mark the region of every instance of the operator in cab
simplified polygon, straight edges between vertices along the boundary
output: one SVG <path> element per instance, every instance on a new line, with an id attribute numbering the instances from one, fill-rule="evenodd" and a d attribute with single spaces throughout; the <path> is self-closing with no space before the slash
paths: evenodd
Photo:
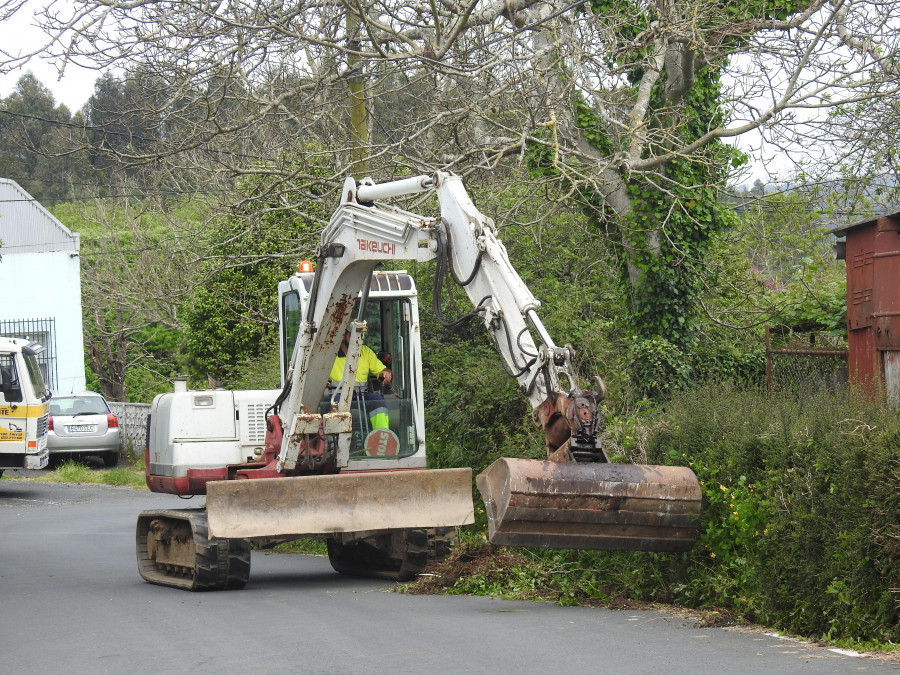
<path id="1" fill-rule="evenodd" d="M 368 388 L 368 382 L 370 374 L 381 380 L 382 386 L 390 385 L 392 378 L 392 371 L 380 361 L 372 350 L 367 345 L 362 345 L 355 380 L 354 399 L 363 398 L 372 429 L 385 429 L 389 428 L 388 410 L 385 404 L 383 395 L 377 392 L 371 392 Z M 329 394 L 338 386 L 343 375 L 350 338 L 350 331 L 346 331 L 336 359 L 329 376 Z"/>

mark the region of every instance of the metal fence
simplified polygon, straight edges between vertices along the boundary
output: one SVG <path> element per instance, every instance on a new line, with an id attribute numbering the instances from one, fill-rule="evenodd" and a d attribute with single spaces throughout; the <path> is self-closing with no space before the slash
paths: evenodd
<path id="1" fill-rule="evenodd" d="M 766 391 L 793 391 L 801 393 L 823 390 L 837 391 L 848 387 L 848 351 L 843 340 L 823 332 L 772 331 L 766 326 Z"/>
<path id="2" fill-rule="evenodd" d="M 123 451 L 130 451 L 137 454 L 142 454 L 147 442 L 147 421 L 150 410 L 151 404 L 135 403 L 108 402 L 110 408 L 119 420 L 120 436 L 120 446 Z"/>

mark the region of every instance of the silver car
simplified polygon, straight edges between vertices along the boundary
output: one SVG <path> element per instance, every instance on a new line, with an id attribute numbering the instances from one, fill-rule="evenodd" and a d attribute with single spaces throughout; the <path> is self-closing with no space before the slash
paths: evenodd
<path id="1" fill-rule="evenodd" d="M 50 414 L 48 436 L 48 448 L 51 456 L 59 457 L 64 455 L 72 457 L 93 456 L 100 456 L 107 467 L 115 466 L 119 459 L 119 432 L 118 419 L 111 411 L 105 400 L 100 394 L 93 392 L 86 392 L 78 394 L 58 396 L 54 394 L 49 403 Z"/>

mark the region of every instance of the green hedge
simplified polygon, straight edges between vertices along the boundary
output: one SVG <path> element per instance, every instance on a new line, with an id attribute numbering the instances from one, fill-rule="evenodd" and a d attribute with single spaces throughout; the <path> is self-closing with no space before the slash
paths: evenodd
<path id="1" fill-rule="evenodd" d="M 620 604 L 628 599 L 672 603 L 711 612 L 725 621 L 742 618 L 808 637 L 822 637 L 843 644 L 883 645 L 900 639 L 900 411 L 845 395 L 774 396 L 712 384 L 678 393 L 662 408 L 647 407 L 610 420 L 607 448 L 614 456 L 641 463 L 691 465 L 700 480 L 704 496 L 699 539 L 689 553 L 668 554 L 519 549 L 522 565 L 495 564 L 488 572 L 457 580 L 449 592 L 482 592 L 517 597 L 526 579 L 530 595 L 567 604 Z M 483 539 L 484 522 L 482 517 L 465 540 L 469 547 Z"/>
<path id="2" fill-rule="evenodd" d="M 649 434 L 646 451 L 650 463 L 687 464 L 695 469 L 705 494 L 700 539 L 690 554 L 649 558 L 663 587 L 640 589 L 645 595 L 662 592 L 681 605 L 738 611 L 744 617 L 804 635 L 865 642 L 900 640 L 900 411 L 862 398 L 821 393 L 775 396 L 714 385 L 688 391 L 672 399 Z"/>

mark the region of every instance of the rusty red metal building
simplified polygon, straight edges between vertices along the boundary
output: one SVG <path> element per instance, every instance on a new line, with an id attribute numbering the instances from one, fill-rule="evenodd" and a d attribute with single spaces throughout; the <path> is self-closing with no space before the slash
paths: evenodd
<path id="1" fill-rule="evenodd" d="M 845 259 L 847 279 L 847 310 L 849 355 L 848 362 L 850 383 L 859 387 L 884 390 L 890 400 L 900 404 L 900 211 L 832 230 L 832 234 L 846 241 L 838 243 L 838 258 Z"/>

